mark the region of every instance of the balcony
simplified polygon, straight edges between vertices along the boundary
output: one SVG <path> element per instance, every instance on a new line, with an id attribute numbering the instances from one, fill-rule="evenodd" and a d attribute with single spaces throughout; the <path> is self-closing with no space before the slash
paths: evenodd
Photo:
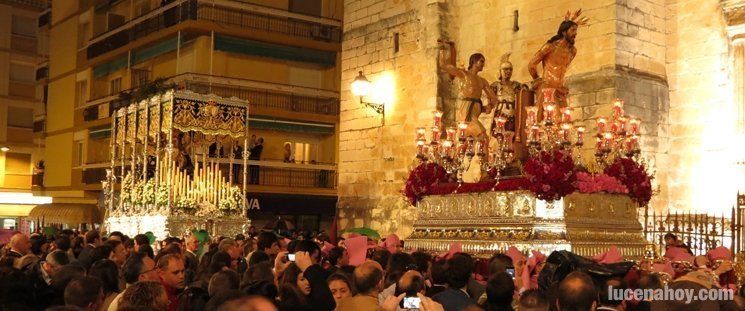
<path id="1" fill-rule="evenodd" d="M 330 164 L 310 164 L 286 163 L 275 161 L 248 161 L 249 165 L 247 172 L 247 185 L 250 191 L 260 189 L 267 192 L 280 193 L 307 193 L 330 194 L 334 193 L 337 186 L 337 176 L 336 165 Z M 106 175 L 106 169 L 110 168 L 110 163 L 97 163 L 82 166 L 82 174 L 81 183 L 88 185 L 99 185 Z M 233 183 L 237 185 L 243 185 L 243 167 L 239 160 L 235 160 L 233 166 L 234 177 Z M 230 172 L 229 160 L 225 159 L 211 159 L 219 164 L 224 176 L 229 176 Z M 252 172 L 257 175 L 252 179 Z"/>
<path id="2" fill-rule="evenodd" d="M 37 46 L 37 38 L 23 35 L 19 34 L 11 34 L 11 50 L 35 55 L 38 53 Z"/>
<path id="3" fill-rule="evenodd" d="M 127 22 L 121 26 L 110 30 L 90 40 L 87 49 L 87 59 L 91 59 L 117 49 L 148 35 L 171 27 L 180 23 L 192 20 L 212 22 L 223 27 L 234 27 L 242 29 L 248 29 L 269 34 L 266 38 L 271 41 L 278 35 L 318 42 L 339 44 L 341 40 L 342 30 L 340 21 L 326 18 L 320 18 L 228 0 L 179 0 L 153 10 L 141 16 Z M 244 30 L 241 35 L 252 35 Z"/>
<path id="4" fill-rule="evenodd" d="M 187 90 L 203 94 L 211 93 L 219 96 L 229 98 L 234 96 L 249 102 L 252 114 L 273 115 L 279 115 L 287 118 L 311 121 L 322 121 L 328 123 L 338 122 L 340 104 L 338 92 L 319 89 L 264 82 L 246 79 L 240 79 L 192 73 L 185 73 L 168 78 L 168 83 L 173 82 Z M 102 94 L 95 96 L 79 109 L 84 109 L 84 121 L 100 120 L 98 105 L 110 105 L 109 113 L 120 107 L 126 106 L 128 102 L 122 102 L 118 93 L 113 94 Z M 146 71 L 140 71 L 132 74 L 132 80 L 144 83 L 134 76 L 151 75 Z M 134 88 L 123 91 L 132 92 Z"/>

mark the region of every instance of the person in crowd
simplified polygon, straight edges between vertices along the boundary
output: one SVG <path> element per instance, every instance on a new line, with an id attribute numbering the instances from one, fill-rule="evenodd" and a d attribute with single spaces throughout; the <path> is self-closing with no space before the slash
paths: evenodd
<path id="1" fill-rule="evenodd" d="M 114 231 L 109 234 L 107 241 L 118 241 L 123 243 L 125 239 L 124 240 L 124 235 L 122 232 L 118 231 Z"/>
<path id="2" fill-rule="evenodd" d="M 441 259 L 432 262 L 430 270 L 430 277 L 431 285 L 426 291 L 426 296 L 430 298 L 439 293 L 447 289 L 447 282 L 445 270 L 446 261 Z"/>
<path id="3" fill-rule="evenodd" d="M 569 311 L 591 311 L 596 309 L 598 296 L 598 292 L 590 276 L 583 272 L 575 271 L 570 273 L 560 282 L 557 293 L 556 308 L 560 311 L 568 310 Z"/>
<path id="4" fill-rule="evenodd" d="M 292 143 L 286 142 L 284 145 L 284 152 L 283 161 L 286 163 L 294 163 L 295 161 L 295 159 L 291 144 Z"/>
<path id="5" fill-rule="evenodd" d="M 97 311 L 103 302 L 103 291 L 101 283 L 98 278 L 85 276 L 81 276 L 73 279 L 66 287 L 64 291 L 64 299 L 65 305 L 71 306 L 75 306 L 87 311 Z"/>
<path id="6" fill-rule="evenodd" d="M 341 300 L 348 297 L 352 297 L 354 294 L 353 287 L 349 279 L 345 274 L 341 273 L 335 273 L 330 276 L 327 280 L 330 290 L 332 294 L 337 305 L 338 305 Z"/>
<path id="7" fill-rule="evenodd" d="M 531 289 L 525 291 L 520 295 L 519 302 L 519 306 L 518 310 L 523 311 L 549 311 L 549 304 L 546 295 L 537 289 Z"/>
<path id="8" fill-rule="evenodd" d="M 258 138 L 257 143 L 250 149 L 249 160 L 254 161 L 260 161 L 264 146 L 263 147 L 264 140 L 263 136 L 262 138 Z M 256 165 L 249 165 L 250 179 L 250 184 L 258 184 L 260 175 L 260 166 Z"/>
<path id="9" fill-rule="evenodd" d="M 114 261 L 107 259 L 103 259 L 93 263 L 89 271 L 88 275 L 96 278 L 100 281 L 103 291 L 104 298 L 99 310 L 104 311 L 108 309 L 112 302 L 118 295 L 120 292 L 120 287 L 119 266 Z"/>
<path id="10" fill-rule="evenodd" d="M 85 245 L 77 257 L 79 262 L 87 269 L 91 266 L 92 262 L 97 259 L 92 258 L 95 249 L 103 244 L 100 234 L 97 230 L 91 230 L 85 233 Z M 107 256 L 98 259 L 108 258 L 108 253 Z"/>
<path id="11" fill-rule="evenodd" d="M 4 255 L 0 259 L 0 261 L 4 262 L 8 261 L 12 265 L 15 260 L 19 259 L 25 255 L 30 252 L 31 246 L 30 238 L 26 235 L 21 233 L 16 233 L 11 236 L 10 241 L 7 246 L 8 248 Z"/>
<path id="12" fill-rule="evenodd" d="M 279 310 L 294 310 L 299 307 L 304 310 L 333 310 L 336 306 L 333 296 L 327 284 L 323 269 L 313 261 L 311 254 L 306 251 L 297 251 L 295 254 L 295 262 L 288 265 L 281 273 L 279 289 Z"/>
<path id="13" fill-rule="evenodd" d="M 157 271 L 156 264 L 153 259 L 142 253 L 132 253 L 127 259 L 127 260 L 122 267 L 121 273 L 127 288 L 138 282 L 159 282 L 160 278 Z M 113 299 L 109 306 L 108 311 L 116 311 L 123 292 L 122 291 Z"/>
<path id="14" fill-rule="evenodd" d="M 147 235 L 143 234 L 136 234 L 134 238 L 135 243 L 134 250 L 135 252 L 139 252 L 141 247 L 146 245 L 150 245 L 150 241 Z"/>
<path id="15" fill-rule="evenodd" d="M 158 282 L 146 281 L 142 282 L 138 282 L 130 286 L 122 293 L 117 310 L 141 310 L 164 311 L 168 311 L 170 305 L 168 296 L 162 284 Z"/>
<path id="16" fill-rule="evenodd" d="M 185 265 L 186 269 L 191 271 L 196 272 L 198 266 L 199 260 L 197 253 L 199 248 L 199 241 L 195 234 L 192 234 L 186 239 L 184 256 L 185 260 Z"/>
<path id="17" fill-rule="evenodd" d="M 599 288 L 598 301 L 599 305 L 596 310 L 611 311 L 622 311 L 627 309 L 626 301 L 624 300 L 612 299 L 610 295 L 610 290 L 624 290 L 627 288 L 625 283 L 623 279 L 615 277 L 617 278 L 610 278 L 604 281 L 604 284 Z"/>
<path id="18" fill-rule="evenodd" d="M 50 248 L 51 251 L 58 250 L 66 253 L 68 257 L 68 262 L 71 262 L 77 260 L 72 250 L 72 243 L 70 237 L 64 235 L 60 235 L 54 239 Z"/>
<path id="19" fill-rule="evenodd" d="M 160 280 L 166 292 L 168 298 L 169 304 L 168 310 L 171 311 L 178 309 L 178 292 L 184 288 L 184 265 L 183 258 L 176 254 L 169 254 L 160 258 L 157 262 L 157 267 Z"/>
<path id="20" fill-rule="evenodd" d="M 240 281 L 239 276 L 236 272 L 232 270 L 227 269 L 215 273 L 211 278 L 208 287 L 208 293 L 210 297 L 214 297 L 217 293 L 224 292 L 230 290 L 238 290 Z"/>
<path id="21" fill-rule="evenodd" d="M 112 251 L 108 259 L 112 260 L 118 267 L 122 266 L 126 260 L 126 259 L 129 254 L 127 252 L 123 242 L 116 240 L 106 240 L 105 245 L 112 249 Z"/>
<path id="22" fill-rule="evenodd" d="M 51 300 L 46 303 L 50 306 L 60 305 L 64 305 L 64 293 L 67 286 L 71 281 L 77 277 L 85 276 L 86 270 L 79 264 L 75 263 L 66 265 L 59 269 L 59 271 L 52 277 L 50 285 L 54 292 L 54 296 Z"/>
<path id="23" fill-rule="evenodd" d="M 327 258 L 329 266 L 326 270 L 329 275 L 336 273 L 341 267 L 349 264 L 349 256 L 348 252 L 345 248 L 336 246 L 332 248 L 328 251 Z"/>
<path id="24" fill-rule="evenodd" d="M 446 311 L 451 311 L 462 310 L 472 304 L 476 304 L 477 301 L 468 294 L 467 290 L 467 286 L 474 268 L 474 263 L 470 256 L 463 253 L 457 253 L 447 260 L 445 271 L 448 288 L 432 297 L 433 300 L 441 304 Z"/>
<path id="25" fill-rule="evenodd" d="M 509 311 L 513 310 L 512 306 L 514 291 L 515 293 L 515 285 L 512 277 L 506 272 L 498 272 L 489 279 L 486 288 L 486 302 L 483 307 L 487 311 Z"/>
<path id="26" fill-rule="evenodd" d="M 251 296 L 242 297 L 235 299 L 230 300 L 224 303 L 218 307 L 217 311 L 276 311 L 277 309 L 273 302 L 269 299 L 265 297 L 254 295 L 249 295 Z"/>
<path id="27" fill-rule="evenodd" d="M 262 232 L 258 234 L 257 243 L 257 250 L 251 253 L 247 257 L 247 262 L 251 263 L 253 255 L 259 252 L 263 253 L 269 256 L 275 256 L 279 251 L 279 244 L 277 236 L 271 232 Z"/>
<path id="28" fill-rule="evenodd" d="M 372 311 L 377 310 L 379 305 L 378 296 L 383 288 L 383 267 L 376 261 L 366 261 L 355 268 L 353 278 L 357 294 L 353 296 L 342 299 L 337 307 L 337 311 Z"/>
<path id="29" fill-rule="evenodd" d="M 27 275 L 29 276 L 37 296 L 44 297 L 49 297 L 49 295 L 53 295 L 53 291 L 51 287 L 51 282 L 54 275 L 56 275 L 61 268 L 69 263 L 69 258 L 66 253 L 61 250 L 55 250 L 46 255 L 45 260 L 40 262 L 28 271 Z"/>
<path id="30" fill-rule="evenodd" d="M 210 298 L 208 291 L 202 288 L 198 287 L 188 287 L 178 296 L 179 302 L 179 306 L 178 311 L 202 311 L 206 310 L 206 306 Z"/>

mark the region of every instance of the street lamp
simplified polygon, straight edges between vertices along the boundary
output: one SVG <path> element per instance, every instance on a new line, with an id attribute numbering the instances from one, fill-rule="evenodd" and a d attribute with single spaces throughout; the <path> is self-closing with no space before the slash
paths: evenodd
<path id="1" fill-rule="evenodd" d="M 2 146 L 1 148 L 0 146 L 0 151 L 3 152 L 7 152 L 11 149 L 10 148 L 6 146 Z"/>
<path id="2" fill-rule="evenodd" d="M 351 84 L 351 90 L 353 95 L 360 98 L 360 103 L 375 110 L 378 113 L 382 115 L 382 123 L 384 126 L 385 118 L 385 103 L 375 103 L 364 101 L 364 96 L 367 96 L 372 88 L 372 84 L 365 76 L 362 71 L 359 71 L 359 74 L 354 80 Z"/>

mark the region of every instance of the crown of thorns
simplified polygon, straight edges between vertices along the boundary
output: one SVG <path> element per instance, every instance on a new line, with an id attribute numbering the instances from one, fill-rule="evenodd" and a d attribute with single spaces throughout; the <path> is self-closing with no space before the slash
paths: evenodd
<path id="1" fill-rule="evenodd" d="M 582 12 L 582 9 L 578 9 L 576 12 L 568 11 L 565 15 L 564 20 L 572 21 L 573 22 L 580 26 L 587 25 L 589 21 L 588 17 L 581 16 Z"/>

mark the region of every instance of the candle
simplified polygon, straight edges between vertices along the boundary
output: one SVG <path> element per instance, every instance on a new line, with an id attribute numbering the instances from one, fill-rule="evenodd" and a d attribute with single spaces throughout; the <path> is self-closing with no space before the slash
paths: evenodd
<path id="1" fill-rule="evenodd" d="M 432 127 L 431 132 L 432 130 L 432 137 L 431 142 L 434 146 L 434 144 L 438 144 L 440 140 L 440 128 L 438 127 Z"/>
<path id="2" fill-rule="evenodd" d="M 583 147 L 584 141 L 583 143 L 584 137 L 585 127 L 583 126 L 579 126 L 576 128 L 577 132 L 577 140 L 576 145 L 581 147 L 582 145 Z"/>
<path id="3" fill-rule="evenodd" d="M 562 142 L 567 143 L 570 141 L 570 136 L 572 125 L 568 123 L 562 123 L 561 126 L 561 128 Z"/>
<path id="4" fill-rule="evenodd" d="M 505 131 L 504 146 L 507 148 L 502 148 L 508 150 L 513 150 L 513 142 L 515 134 L 515 132 L 511 131 L 507 131 L 506 133 Z"/>
<path id="5" fill-rule="evenodd" d="M 544 104 L 544 109 L 546 113 L 544 120 L 546 123 L 547 124 L 552 124 L 553 122 L 554 113 L 556 106 L 553 104 L 549 104 L 551 103 L 547 104 Z"/>
<path id="6" fill-rule="evenodd" d="M 567 107 L 562 110 L 562 122 L 569 123 L 572 121 L 571 118 L 571 114 L 573 110 L 571 107 Z"/>
<path id="7" fill-rule="evenodd" d="M 615 120 L 623 115 L 623 109 L 624 101 L 620 99 L 615 99 L 613 103 L 613 116 Z"/>
<path id="8" fill-rule="evenodd" d="M 476 141 L 475 144 L 475 154 L 482 156 L 484 153 L 484 146 L 483 141 Z"/>
<path id="9" fill-rule="evenodd" d="M 470 156 L 474 155 L 474 140 L 472 137 L 468 137 L 466 140 L 466 154 Z"/>
<path id="10" fill-rule="evenodd" d="M 416 129 L 417 138 L 415 139 L 420 140 L 424 140 L 425 138 L 426 131 L 424 127 L 420 127 Z"/>
<path id="11" fill-rule="evenodd" d="M 536 119 L 538 108 L 539 107 L 533 106 L 528 106 L 530 107 L 526 107 L 527 117 L 527 125 L 530 126 L 534 125 L 537 121 Z"/>
<path id="12" fill-rule="evenodd" d="M 450 127 L 446 129 L 446 139 L 452 142 L 455 140 L 456 129 L 454 127 Z"/>
<path id="13" fill-rule="evenodd" d="M 458 138 L 460 141 L 464 141 L 466 138 L 465 131 L 468 126 L 467 123 L 463 122 L 460 122 L 458 125 Z"/>
<path id="14" fill-rule="evenodd" d="M 444 140 L 442 143 L 442 156 L 446 158 L 449 158 L 451 155 L 452 145 L 452 141 L 450 140 Z"/>
<path id="15" fill-rule="evenodd" d="M 425 140 L 417 140 L 416 144 L 417 146 L 417 155 L 420 156 L 424 154 L 424 152 Z"/>
<path id="16" fill-rule="evenodd" d="M 619 127 L 619 131 L 623 136 L 626 132 L 628 118 L 622 116 L 618 118 Z"/>
<path id="17" fill-rule="evenodd" d="M 611 123 L 611 132 L 614 133 L 619 133 L 619 122 L 615 121 Z"/>
<path id="18" fill-rule="evenodd" d="M 441 125 L 441 120 L 443 113 L 442 111 L 436 110 L 434 111 L 433 112 L 434 126 L 439 128 Z"/>
<path id="19" fill-rule="evenodd" d="M 601 117 L 597 119 L 597 129 L 599 134 L 604 132 L 605 131 L 605 127 L 607 123 L 607 121 L 605 118 Z"/>
<path id="20" fill-rule="evenodd" d="M 611 148 L 611 144 L 613 136 L 613 133 L 611 132 L 605 132 L 603 135 L 603 141 L 604 139 L 603 146 L 605 150 L 610 150 Z"/>
<path id="21" fill-rule="evenodd" d="M 636 135 L 638 132 L 640 121 L 641 120 L 632 117 L 629 122 L 629 125 L 630 131 L 632 135 Z"/>
<path id="22" fill-rule="evenodd" d="M 538 140 L 539 138 L 539 127 L 535 125 L 534 125 L 532 126 L 531 126 L 528 137 L 528 141 L 534 142 Z"/>
<path id="23" fill-rule="evenodd" d="M 596 150 L 598 153 L 602 151 L 603 147 L 602 149 L 602 140 L 599 136 L 596 140 Z"/>
<path id="24" fill-rule="evenodd" d="M 504 126 L 507 120 L 503 117 L 499 116 L 500 117 L 495 117 L 495 121 L 496 129 L 500 133 L 504 131 Z"/>

